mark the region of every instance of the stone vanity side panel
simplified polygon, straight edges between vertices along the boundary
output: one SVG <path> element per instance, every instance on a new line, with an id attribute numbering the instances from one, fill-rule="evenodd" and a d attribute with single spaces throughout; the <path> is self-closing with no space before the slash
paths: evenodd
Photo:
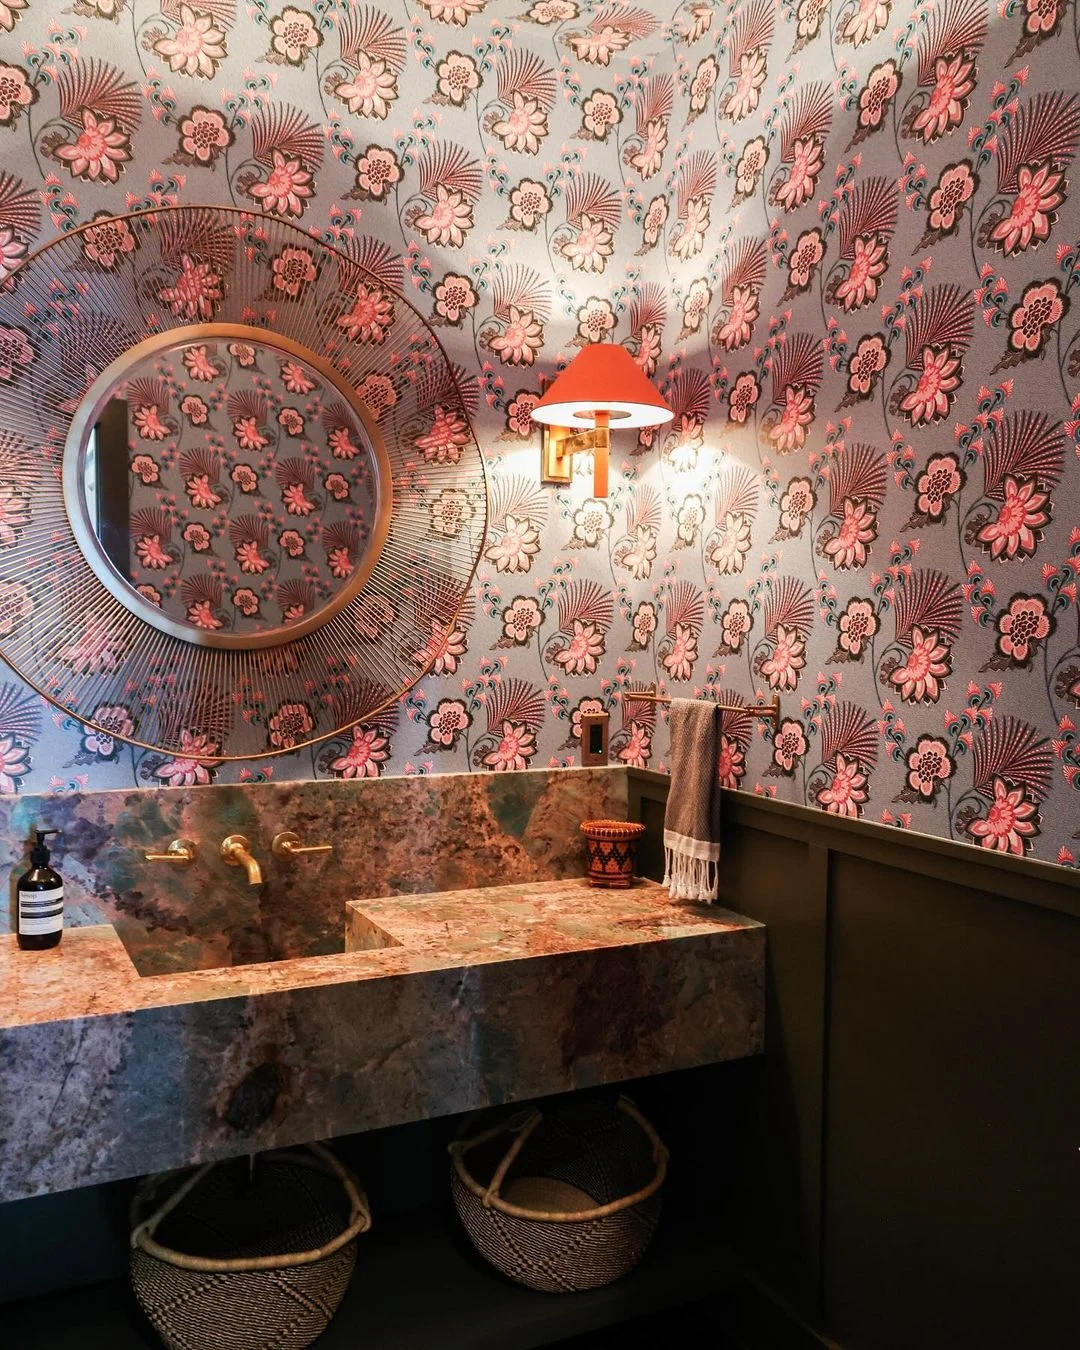
<path id="1" fill-rule="evenodd" d="M 597 816 L 627 817 L 626 770 L 602 768 L 195 787 L 33 796 L 0 796 L 0 881 L 7 903 L 0 905 L 0 933 L 13 929 L 14 879 L 25 866 L 33 828 L 61 828 L 52 859 L 66 880 L 68 925 L 113 923 L 143 976 L 324 954 L 342 950 L 346 901 L 387 895 L 451 890 L 584 875 L 580 821 Z M 233 832 L 247 836 L 265 874 L 262 886 L 249 886 L 241 869 L 226 866 L 217 855 L 220 841 Z M 304 843 L 333 842 L 334 853 L 283 864 L 270 857 L 271 838 L 281 829 L 293 829 Z M 144 861 L 143 854 L 184 835 L 197 841 L 197 861 L 188 868 Z"/>
<path id="2" fill-rule="evenodd" d="M 7 1066 L 0 1100 L 0 1197 L 7 1200 L 328 1137 L 756 1054 L 763 1043 L 765 930 L 756 927 L 701 936 L 417 973 L 42 1023 L 0 1030 L 0 1061 Z"/>

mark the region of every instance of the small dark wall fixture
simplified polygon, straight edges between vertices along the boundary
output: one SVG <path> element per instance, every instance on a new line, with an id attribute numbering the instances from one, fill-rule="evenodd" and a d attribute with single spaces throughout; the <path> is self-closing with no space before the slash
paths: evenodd
<path id="1" fill-rule="evenodd" d="M 610 715 L 605 712 L 600 713 L 582 713 L 580 720 L 580 731 L 581 762 L 583 766 L 607 765 L 609 756 Z"/>

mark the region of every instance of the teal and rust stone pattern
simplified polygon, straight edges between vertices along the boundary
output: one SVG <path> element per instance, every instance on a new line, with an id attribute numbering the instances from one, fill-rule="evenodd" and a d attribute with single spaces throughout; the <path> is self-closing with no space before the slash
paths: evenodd
<path id="1" fill-rule="evenodd" d="M 719 907 L 676 904 L 653 882 L 600 892 L 579 877 L 348 902 L 348 949 L 332 955 L 141 977 L 111 925 L 73 929 L 50 953 L 20 953 L 11 934 L 0 937 L 0 1060 L 6 1067 L 0 1102 L 0 1199 L 6 1200 L 322 1138 L 752 1055 L 763 1049 L 765 933 L 763 926 Z"/>
<path id="2" fill-rule="evenodd" d="M 0 796 L 0 885 L 25 867 L 27 842 L 34 827 L 61 829 L 53 861 L 66 880 L 67 926 L 112 923 L 142 976 L 330 954 L 344 950 L 344 904 L 348 900 L 584 876 L 586 861 L 579 826 L 582 819 L 604 815 L 626 818 L 626 770 L 613 767 L 308 782 L 249 784 L 32 796 Z M 246 835 L 265 875 L 262 886 L 249 886 L 241 869 L 224 865 L 218 855 L 220 841 L 229 834 Z M 331 842 L 334 852 L 284 863 L 270 857 L 274 833 L 293 829 L 305 844 Z M 161 851 L 178 836 L 196 840 L 199 855 L 189 868 L 144 861 L 145 851 Z M 11 909 L 0 906 L 0 934 L 13 928 Z"/>

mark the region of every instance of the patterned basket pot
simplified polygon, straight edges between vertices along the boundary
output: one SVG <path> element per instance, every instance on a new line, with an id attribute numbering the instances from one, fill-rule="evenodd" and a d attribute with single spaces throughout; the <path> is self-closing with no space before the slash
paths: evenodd
<path id="1" fill-rule="evenodd" d="M 586 839 L 588 862 L 587 878 L 591 885 L 601 887 L 629 887 L 634 879 L 637 841 L 645 831 L 645 826 L 639 823 L 611 820 L 594 820 L 583 822 L 580 827 Z"/>

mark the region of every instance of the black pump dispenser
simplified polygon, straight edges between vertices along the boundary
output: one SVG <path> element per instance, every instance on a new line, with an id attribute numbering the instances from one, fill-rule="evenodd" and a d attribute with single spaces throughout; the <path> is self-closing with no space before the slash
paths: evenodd
<path id="1" fill-rule="evenodd" d="M 41 950 L 56 946 L 60 942 L 63 928 L 64 887 L 62 878 L 50 865 L 50 851 L 46 842 L 49 836 L 61 833 L 58 829 L 38 830 L 30 854 L 31 868 L 19 878 L 17 886 L 17 937 L 19 947 L 24 950 Z"/>
<path id="2" fill-rule="evenodd" d="M 50 851 L 44 840 L 49 836 L 61 834 L 60 829 L 41 830 L 35 830 L 36 838 L 36 843 L 32 846 L 30 856 L 31 867 L 48 868 L 51 858 Z"/>

